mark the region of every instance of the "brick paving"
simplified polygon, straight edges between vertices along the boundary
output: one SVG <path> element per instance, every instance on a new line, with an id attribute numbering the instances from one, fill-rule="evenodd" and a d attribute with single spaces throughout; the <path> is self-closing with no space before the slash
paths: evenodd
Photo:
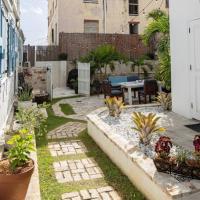
<path id="1" fill-rule="evenodd" d="M 62 195 L 62 200 L 121 200 L 120 196 L 117 193 L 112 187 L 108 186 L 99 188 L 96 189 L 82 190 L 78 192 L 66 193 Z"/>
<path id="2" fill-rule="evenodd" d="M 64 125 L 59 127 L 48 133 L 47 138 L 50 139 L 60 139 L 64 138 L 77 137 L 82 131 L 86 129 L 87 125 L 83 123 L 77 122 L 69 122 Z"/>
<path id="3" fill-rule="evenodd" d="M 56 178 L 59 183 L 71 182 L 76 181 L 87 180 L 94 179 L 103 178 L 103 173 L 95 161 L 91 158 L 85 158 L 87 159 L 75 160 L 68 160 L 56 162 L 53 163 Z"/>
<path id="4" fill-rule="evenodd" d="M 82 120 L 86 120 L 86 115 L 95 110 L 98 108 L 105 106 L 104 101 L 104 99 L 102 95 L 98 96 L 96 96 L 84 97 L 74 98 L 64 99 L 58 102 L 52 106 L 54 112 L 56 116 L 60 116 L 68 118 Z M 60 104 L 68 104 L 72 106 L 76 114 L 70 115 L 66 115 L 61 111 Z"/>
<path id="5" fill-rule="evenodd" d="M 73 141 L 61 142 L 53 142 L 48 144 L 48 147 L 52 156 L 56 156 L 69 155 L 73 155 L 85 153 L 87 152 L 87 150 L 84 144 L 79 140 L 71 140 Z"/>

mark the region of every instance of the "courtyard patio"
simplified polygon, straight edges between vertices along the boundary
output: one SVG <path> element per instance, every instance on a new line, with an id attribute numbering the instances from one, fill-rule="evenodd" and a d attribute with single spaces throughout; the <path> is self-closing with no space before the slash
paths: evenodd
<path id="1" fill-rule="evenodd" d="M 123 159 L 116 161 L 100 143 L 108 144 L 101 138 L 95 134 L 101 135 L 100 129 L 106 131 L 107 137 L 112 139 L 116 138 L 120 149 L 123 146 L 125 152 L 131 155 L 137 155 L 137 149 L 133 146 L 132 135 L 126 135 L 126 130 L 122 127 L 130 121 L 129 117 L 133 111 L 140 111 L 145 107 L 159 107 L 155 104 L 130 106 L 126 107 L 129 111 L 123 111 L 119 121 L 115 119 L 115 123 L 111 129 L 108 127 L 111 122 L 108 116 L 102 96 L 92 96 L 86 97 L 67 98 L 58 100 L 54 100 L 51 107 L 47 109 L 49 117 L 47 124 L 49 124 L 47 137 L 37 142 L 38 159 L 40 179 L 41 196 L 44 200 L 45 198 L 54 199 L 62 198 L 63 200 L 70 199 L 109 199 L 113 200 L 124 199 L 144 199 L 143 195 L 138 192 L 134 186 L 135 185 L 143 192 L 136 182 L 132 185 L 132 175 L 125 172 L 120 164 Z M 166 193 L 171 195 L 178 199 L 198 199 L 200 186 L 199 181 L 161 173 L 157 173 L 154 165 L 148 159 L 142 162 L 142 157 L 138 155 L 136 161 L 141 168 L 154 180 L 152 173 L 154 174 L 157 186 L 167 187 Z M 165 135 L 171 137 L 176 144 L 180 145 L 189 150 L 193 150 L 192 140 L 197 133 L 184 125 L 197 124 L 199 122 L 194 120 L 189 120 L 172 112 L 166 112 L 158 111 L 162 117 L 162 123 L 166 130 Z M 61 110 L 61 104 L 65 104 L 73 109 L 73 113 L 64 114 Z M 105 119 L 102 125 L 96 116 L 97 114 Z M 87 126 L 86 122 L 87 116 L 89 121 L 88 127 L 89 137 L 86 130 Z M 91 123 L 98 126 L 98 129 L 91 129 Z M 99 148 L 100 147 L 110 157 L 108 158 Z M 54 126 L 50 125 L 54 121 Z M 123 139 L 128 139 L 128 143 Z M 123 137 L 119 136 L 123 133 Z M 94 142 L 90 137 L 94 138 Z M 119 170 L 118 167 L 124 171 Z"/>

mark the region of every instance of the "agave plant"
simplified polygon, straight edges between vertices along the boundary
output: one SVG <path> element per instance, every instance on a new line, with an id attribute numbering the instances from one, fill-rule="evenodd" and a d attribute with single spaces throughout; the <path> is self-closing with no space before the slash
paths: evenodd
<path id="1" fill-rule="evenodd" d="M 158 157 L 163 158 L 163 159 L 168 157 L 170 153 L 170 151 L 173 145 L 172 146 L 172 142 L 170 138 L 166 136 L 161 136 L 157 142 L 156 141 L 155 150 L 156 154 L 157 152 Z"/>
<path id="2" fill-rule="evenodd" d="M 161 104 L 162 108 L 166 111 L 167 110 L 171 110 L 172 106 L 172 102 L 171 95 L 170 93 L 160 92 L 158 94 L 157 101 Z"/>
<path id="3" fill-rule="evenodd" d="M 150 135 L 154 133 L 163 132 L 165 131 L 165 128 L 161 127 L 158 125 L 158 121 L 160 118 L 161 117 L 157 117 L 156 114 L 150 113 L 147 115 L 145 115 L 140 112 L 134 112 L 132 116 L 133 117 L 133 121 L 135 125 L 135 127 L 133 129 L 137 131 L 140 137 L 140 141 L 144 144 L 148 144 L 150 139 Z"/>
<path id="4" fill-rule="evenodd" d="M 106 97 L 105 102 L 109 110 L 109 115 L 113 117 L 119 117 L 121 113 L 124 106 L 124 104 L 122 98 L 117 99 L 116 97 L 110 97 L 108 98 L 107 99 Z"/>

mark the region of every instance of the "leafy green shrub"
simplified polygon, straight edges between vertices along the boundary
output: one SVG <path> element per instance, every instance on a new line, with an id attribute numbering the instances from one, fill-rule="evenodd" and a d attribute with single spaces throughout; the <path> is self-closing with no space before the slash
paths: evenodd
<path id="1" fill-rule="evenodd" d="M 16 113 L 16 119 L 21 123 L 23 128 L 28 130 L 31 131 L 36 131 L 37 136 L 41 136 L 47 132 L 46 127 L 46 118 L 42 112 L 41 113 L 40 107 L 34 108 L 36 107 L 26 108 L 20 108 L 19 106 L 18 111 L 18 113 Z"/>
<path id="2" fill-rule="evenodd" d="M 27 87 L 23 88 L 20 92 L 19 90 L 18 99 L 20 101 L 30 101 L 32 98 L 32 88 Z"/>
<path id="3" fill-rule="evenodd" d="M 60 53 L 58 57 L 58 59 L 62 61 L 62 60 L 66 61 L 68 57 L 69 56 L 65 53 Z"/>
<path id="4" fill-rule="evenodd" d="M 15 170 L 19 167 L 23 167 L 30 159 L 29 156 L 31 152 L 35 150 L 34 147 L 33 139 L 33 135 L 29 133 L 29 131 L 25 129 L 21 129 L 18 134 L 15 135 L 7 142 L 11 147 L 8 152 L 8 159 L 10 163 L 11 169 L 13 171 L 17 171 Z"/>

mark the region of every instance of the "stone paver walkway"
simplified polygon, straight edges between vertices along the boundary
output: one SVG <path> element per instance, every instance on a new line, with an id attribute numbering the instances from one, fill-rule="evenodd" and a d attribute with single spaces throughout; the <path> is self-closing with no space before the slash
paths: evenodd
<path id="1" fill-rule="evenodd" d="M 98 96 L 96 96 L 84 97 L 74 98 L 64 99 L 58 102 L 52 106 L 54 112 L 56 116 L 58 116 L 75 119 L 82 120 L 86 120 L 86 115 L 88 114 L 92 111 L 100 107 L 105 106 L 104 101 L 104 99 L 102 95 Z M 68 104 L 72 106 L 76 114 L 70 115 L 66 115 L 61 111 L 60 104 Z"/>
<path id="2" fill-rule="evenodd" d="M 60 139 L 64 138 L 77 137 L 80 133 L 86 129 L 87 125 L 87 124 L 76 122 L 69 122 L 64 125 L 59 127 L 48 133 L 48 139 Z"/>
<path id="3" fill-rule="evenodd" d="M 74 141 L 62 142 L 57 142 L 49 143 L 48 147 L 50 150 L 51 155 L 54 156 L 70 155 L 74 155 L 84 153 L 88 152 L 87 151 L 87 150 L 84 144 L 79 140 L 72 140 Z"/>
<path id="4" fill-rule="evenodd" d="M 77 181 L 94 179 L 103 178 L 103 173 L 95 161 L 91 158 L 86 158 L 88 159 L 74 160 L 68 160 L 56 162 L 53 163 L 56 178 L 59 183 L 70 182 Z"/>
<path id="5" fill-rule="evenodd" d="M 82 190 L 79 192 L 66 193 L 62 195 L 62 200 L 121 200 L 120 196 L 117 193 L 112 187 L 108 186 L 106 187 L 104 187 L 96 189 Z"/>
<path id="6" fill-rule="evenodd" d="M 82 181 L 88 181 L 96 179 L 100 179 L 104 177 L 103 173 L 93 158 L 87 158 L 82 159 L 70 160 L 63 160 L 54 162 L 53 166 L 56 178 L 59 183 L 68 183 Z M 69 122 L 64 125 L 59 127 L 52 131 L 48 133 L 48 140 L 57 139 L 72 139 L 72 140 L 56 142 L 49 142 L 48 147 L 50 152 L 53 157 L 58 157 L 64 155 L 75 155 L 86 153 L 87 149 L 83 143 L 79 140 L 73 139 L 78 137 L 80 133 L 86 129 L 87 125 L 83 123 L 77 122 Z M 86 115 L 92 111 L 100 107 L 104 106 L 103 96 L 94 96 L 92 97 L 83 97 L 67 99 L 63 99 L 52 106 L 55 115 L 68 118 L 82 120 L 86 120 Z M 117 193 L 111 186 L 101 187 L 101 188 L 82 190 L 63 194 L 61 198 L 63 200 L 121 200 L 120 196 Z M 60 104 L 68 104 L 72 106 L 76 114 L 72 115 L 66 115 L 61 111 Z"/>

